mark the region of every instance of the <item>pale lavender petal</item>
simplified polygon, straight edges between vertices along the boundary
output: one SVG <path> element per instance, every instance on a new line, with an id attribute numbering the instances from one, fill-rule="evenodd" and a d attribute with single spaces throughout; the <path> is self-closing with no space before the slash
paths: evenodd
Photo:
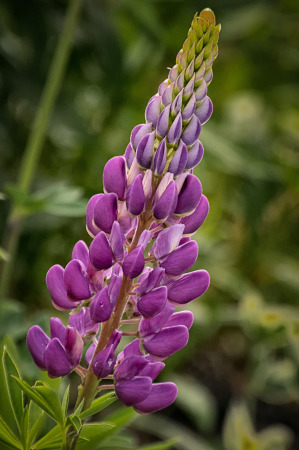
<path id="1" fill-rule="evenodd" d="M 170 128 L 167 135 L 167 141 L 171 144 L 176 144 L 179 140 L 181 136 L 182 128 L 182 117 L 180 112 L 179 112 L 174 121 L 170 127 Z"/>
<path id="2" fill-rule="evenodd" d="M 131 134 L 130 142 L 132 146 L 132 147 L 136 152 L 137 148 L 137 147 L 141 139 L 147 134 L 151 132 L 152 132 L 152 123 L 147 123 L 145 124 L 141 124 L 134 127 Z"/>
<path id="3" fill-rule="evenodd" d="M 178 280 L 177 280 L 168 286 L 168 300 L 174 304 L 179 305 L 183 305 L 201 296 L 208 289 L 210 282 L 210 278 L 208 272 L 204 270 L 198 270 L 184 275 Z"/>
<path id="4" fill-rule="evenodd" d="M 126 186 L 127 183 L 126 178 L 126 159 L 122 156 L 117 156 L 110 159 L 106 164 L 104 168 L 103 175 L 103 184 L 105 193 L 115 193 L 118 197 L 119 200 L 124 200 L 125 196 Z"/>
<path id="5" fill-rule="evenodd" d="M 98 228 L 106 233 L 110 233 L 113 223 L 117 220 L 118 206 L 118 199 L 116 193 L 109 193 L 101 196 L 98 200 L 95 205 L 94 212 L 94 223 Z"/>
<path id="6" fill-rule="evenodd" d="M 184 82 L 185 70 L 184 68 L 178 77 L 175 84 L 176 88 L 176 89 L 178 92 L 182 90 L 184 87 Z"/>
<path id="7" fill-rule="evenodd" d="M 143 136 L 139 143 L 137 147 L 136 154 L 136 158 L 139 165 L 144 168 L 149 169 L 151 166 L 152 159 L 154 150 L 155 132 L 154 130 L 153 132 Z"/>
<path id="8" fill-rule="evenodd" d="M 142 246 L 144 250 L 145 250 L 150 240 L 151 236 L 151 232 L 147 230 L 144 230 L 141 235 L 138 241 L 138 242 L 137 246 Z"/>
<path id="9" fill-rule="evenodd" d="M 156 333 L 150 337 L 144 340 L 143 345 L 145 349 L 151 356 L 159 358 L 164 359 L 170 356 L 178 351 L 187 345 L 189 337 L 188 329 L 184 326 L 180 325 L 179 326 L 169 327 L 162 330 Z"/>
<path id="10" fill-rule="evenodd" d="M 145 196 L 143 188 L 142 180 L 142 176 L 140 173 L 133 181 L 130 185 L 127 192 L 126 199 L 126 204 L 128 211 L 132 214 L 136 216 L 140 214 L 143 210 L 145 206 Z"/>
<path id="11" fill-rule="evenodd" d="M 181 223 L 185 225 L 184 234 L 189 235 L 195 233 L 205 220 L 208 214 L 209 210 L 209 203 L 207 198 L 203 195 L 202 195 L 199 203 L 194 212 L 190 215 L 181 219 L 180 222 Z"/>
<path id="12" fill-rule="evenodd" d="M 175 82 L 177 78 L 179 73 L 178 69 L 178 65 L 177 64 L 171 68 L 169 72 L 169 79 L 173 82 L 174 80 Z"/>
<path id="13" fill-rule="evenodd" d="M 150 377 L 141 377 L 137 376 L 130 380 L 117 383 L 115 387 L 115 392 L 118 398 L 127 406 L 131 406 L 135 403 L 141 402 L 147 398 L 151 390 L 152 386 L 152 381 Z"/>
<path id="14" fill-rule="evenodd" d="M 170 105 L 167 105 L 160 114 L 159 118 L 157 122 L 157 132 L 159 135 L 162 138 L 166 136 L 168 130 L 169 120 Z"/>
<path id="15" fill-rule="evenodd" d="M 180 91 L 174 100 L 171 106 L 171 114 L 177 115 L 181 110 L 182 108 L 183 95 L 183 91 Z"/>
<path id="16" fill-rule="evenodd" d="M 99 270 L 103 270 L 107 269 L 111 267 L 113 262 L 113 254 L 111 249 L 107 238 L 105 232 L 100 232 L 94 239 L 90 245 L 89 254 L 91 262 L 95 268 Z"/>
<path id="17" fill-rule="evenodd" d="M 193 144 L 198 138 L 200 134 L 201 128 L 201 123 L 195 114 L 196 114 L 196 110 L 195 109 L 195 113 L 191 118 L 188 124 L 184 130 L 182 135 L 182 139 L 187 146 L 189 146 Z"/>
<path id="18" fill-rule="evenodd" d="M 59 265 L 54 265 L 48 270 L 46 277 L 46 282 L 53 304 L 56 309 L 61 310 L 66 310 L 73 309 L 78 303 L 69 300 L 67 294 L 64 282 L 64 269 Z"/>
<path id="19" fill-rule="evenodd" d="M 45 359 L 44 360 L 45 351 L 50 341 L 49 337 L 48 337 L 40 327 L 34 324 L 29 330 L 27 334 L 26 342 L 30 353 L 35 363 L 40 370 L 46 370 Z"/>
<path id="20" fill-rule="evenodd" d="M 196 116 L 199 120 L 201 124 L 203 124 L 207 122 L 211 116 L 213 111 L 213 107 L 211 99 L 207 96 L 206 96 L 200 105 L 196 108 L 195 113 Z"/>
<path id="21" fill-rule="evenodd" d="M 183 121 L 190 120 L 196 108 L 196 101 L 195 94 L 193 93 L 190 98 L 182 113 L 182 117 Z"/>
<path id="22" fill-rule="evenodd" d="M 167 289 L 164 285 L 149 292 L 141 297 L 137 303 L 137 307 L 140 313 L 146 318 L 151 318 L 157 315 L 162 310 L 165 305 L 167 298 Z"/>
<path id="23" fill-rule="evenodd" d="M 201 83 L 197 88 L 195 92 L 196 102 L 201 102 L 205 97 L 207 93 L 207 85 L 204 79 L 201 82 Z"/>
<path id="24" fill-rule="evenodd" d="M 126 148 L 126 150 L 124 156 L 126 160 L 127 166 L 130 170 L 130 166 L 131 168 L 135 156 L 131 143 L 129 143 Z"/>
<path id="25" fill-rule="evenodd" d="M 170 83 L 164 91 L 162 95 L 162 102 L 165 107 L 169 105 L 172 101 L 173 97 L 174 83 Z"/>
<path id="26" fill-rule="evenodd" d="M 197 177 L 191 174 L 188 174 L 180 191 L 178 196 L 178 200 L 176 208 L 174 212 L 179 215 L 184 214 L 188 214 L 194 211 L 200 201 L 202 193 L 202 187 L 200 182 Z"/>
<path id="27" fill-rule="evenodd" d="M 191 147 L 188 151 L 188 157 L 185 169 L 189 170 L 197 166 L 201 160 L 203 156 L 204 152 L 204 149 L 202 144 L 200 141 L 196 141 Z"/>
<path id="28" fill-rule="evenodd" d="M 191 241 L 181 245 L 177 248 L 164 259 L 160 264 L 161 267 L 165 269 L 165 273 L 168 275 L 177 276 L 183 273 L 192 267 L 196 260 L 198 255 L 198 246 L 195 241 Z"/>
<path id="29" fill-rule="evenodd" d="M 184 231 L 184 225 L 180 224 L 176 224 L 171 227 L 165 229 L 160 232 L 152 248 L 154 255 L 156 259 L 160 259 L 170 253 L 177 247 L 182 236 Z"/>
<path id="30" fill-rule="evenodd" d="M 49 377 L 55 378 L 65 376 L 69 374 L 72 369 L 72 366 L 67 356 L 66 350 L 57 338 L 53 338 L 49 343 L 45 351 L 45 365 L 48 372 Z"/>
<path id="31" fill-rule="evenodd" d="M 91 295 L 89 285 L 89 281 L 86 270 L 80 260 L 74 259 L 67 264 L 64 273 L 64 282 L 68 297 L 74 301 L 88 299 Z"/>
<path id="32" fill-rule="evenodd" d="M 143 402 L 133 404 L 135 410 L 141 414 L 154 412 L 165 408 L 172 404 L 175 400 L 177 395 L 177 389 L 175 384 L 170 382 L 165 383 L 154 383 L 152 386 L 151 392 Z"/>
<path id="33" fill-rule="evenodd" d="M 144 268 L 145 263 L 144 254 L 144 250 L 142 246 L 139 246 L 127 255 L 124 260 L 123 265 L 123 271 L 125 276 L 131 279 L 133 279 L 138 276 L 140 275 Z"/>
<path id="34" fill-rule="evenodd" d="M 161 97 L 157 95 L 156 94 L 149 102 L 146 108 L 145 112 L 145 116 L 146 122 L 148 122 L 152 123 L 153 127 L 155 127 L 161 111 Z"/>
<path id="35" fill-rule="evenodd" d="M 173 157 L 172 158 L 169 166 L 168 171 L 172 173 L 176 176 L 182 173 L 185 168 L 187 162 L 188 156 L 188 151 L 186 146 L 183 142 L 182 139 Z"/>

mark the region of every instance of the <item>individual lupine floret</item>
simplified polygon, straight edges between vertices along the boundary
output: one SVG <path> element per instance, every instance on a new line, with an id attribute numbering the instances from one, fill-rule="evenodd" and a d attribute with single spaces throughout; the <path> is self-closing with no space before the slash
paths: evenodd
<path id="1" fill-rule="evenodd" d="M 83 345 L 83 341 L 78 331 L 74 328 L 69 326 L 66 328 L 58 318 L 50 318 L 51 340 L 39 326 L 35 325 L 28 330 L 27 339 L 27 346 L 35 363 L 39 369 L 48 371 L 48 375 L 53 378 L 67 375 L 79 364 L 82 356 Z"/>
<path id="2" fill-rule="evenodd" d="M 122 332 L 116 329 L 112 334 L 105 349 L 99 352 L 95 356 L 94 354 L 96 347 L 95 343 L 91 344 L 91 345 L 87 351 L 85 357 L 88 367 L 92 361 L 92 370 L 98 378 L 104 378 L 111 374 L 112 374 L 115 364 L 115 352 L 118 345 L 121 339 Z"/>
<path id="3" fill-rule="evenodd" d="M 142 318 L 139 325 L 138 332 L 144 348 L 154 358 L 161 360 L 165 359 L 186 346 L 189 338 L 189 330 L 193 322 L 193 314 L 188 311 L 174 313 L 175 309 L 171 304 L 167 302 L 161 312 L 153 318 L 149 320 Z"/>
<path id="4" fill-rule="evenodd" d="M 129 344 L 119 356 L 117 360 L 118 364 L 114 372 L 115 390 L 117 397 L 127 406 L 133 406 L 135 410 L 141 413 L 147 413 L 157 411 L 163 409 L 171 404 L 175 400 L 177 393 L 177 389 L 174 383 L 153 383 L 153 381 L 158 375 L 164 367 L 164 363 L 152 359 L 149 355 L 143 356 L 139 348 L 139 340 L 137 339 Z"/>
<path id="5" fill-rule="evenodd" d="M 69 319 L 69 325 L 77 330 L 82 338 L 83 339 L 87 338 L 89 339 L 93 336 L 97 334 L 99 329 L 99 325 L 92 320 L 90 314 L 90 308 L 83 307 L 78 313 L 70 314 Z"/>
<path id="6" fill-rule="evenodd" d="M 208 272 L 204 270 L 200 270 L 182 275 L 179 279 L 172 282 L 168 285 L 168 299 L 173 305 L 181 306 L 191 301 L 196 299 L 202 295 L 208 289 L 210 282 L 210 278 Z"/>

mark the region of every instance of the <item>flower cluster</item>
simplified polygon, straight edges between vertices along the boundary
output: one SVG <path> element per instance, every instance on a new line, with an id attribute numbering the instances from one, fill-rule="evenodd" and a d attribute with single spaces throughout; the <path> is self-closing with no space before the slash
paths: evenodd
<path id="1" fill-rule="evenodd" d="M 37 366 L 53 377 L 65 376 L 74 369 L 82 376 L 83 394 L 90 379 L 85 374 L 92 374 L 100 380 L 106 378 L 114 380 L 110 386 L 123 403 L 142 413 L 156 411 L 170 405 L 176 397 L 177 390 L 173 382 L 153 383 L 165 365 L 163 361 L 187 344 L 194 315 L 189 311 L 175 311 L 175 307 L 181 307 L 202 295 L 209 286 L 209 275 L 204 269 L 186 273 L 196 261 L 198 254 L 198 245 L 191 237 L 203 223 L 209 211 L 208 199 L 202 194 L 202 185 L 192 170 L 202 159 L 203 147 L 198 139 L 203 125 L 211 116 L 212 104 L 207 94 L 207 88 L 212 79 L 212 64 L 218 53 L 217 43 L 221 26 L 215 26 L 215 17 L 209 9 L 194 17 L 188 36 L 167 79 L 160 84 L 157 94 L 150 99 L 145 111 L 146 123 L 138 125 L 132 130 L 130 141 L 123 156 L 116 156 L 108 161 L 103 172 L 104 193 L 95 194 L 87 203 L 86 228 L 92 239 L 89 247 L 81 240 L 73 248 L 72 258 L 65 268 L 55 264 L 47 273 L 46 281 L 54 307 L 60 310 L 71 310 L 67 328 L 56 317 L 50 320 L 51 339 L 37 325 L 30 328 L 27 338 L 29 350 Z M 136 338 L 116 357 L 115 353 L 123 335 L 132 335 Z M 85 357 L 87 369 L 80 365 L 84 345 L 89 345 Z M 135 327 L 132 332 L 119 331 L 128 326 Z"/>

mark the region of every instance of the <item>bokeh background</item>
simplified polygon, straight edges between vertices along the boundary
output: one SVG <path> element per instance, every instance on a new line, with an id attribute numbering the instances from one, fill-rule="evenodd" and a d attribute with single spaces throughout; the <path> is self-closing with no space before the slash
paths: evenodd
<path id="1" fill-rule="evenodd" d="M 102 190 L 102 171 L 107 159 L 124 152 L 133 126 L 144 121 L 144 110 L 148 100 L 166 77 L 184 40 L 194 13 L 209 5 L 222 25 L 218 57 L 214 64 L 214 78 L 208 91 L 214 105 L 214 115 L 202 129 L 201 137 L 205 150 L 204 158 L 196 170 L 210 203 L 210 214 L 196 236 L 199 246 L 199 257 L 195 267 L 207 269 L 211 276 L 211 286 L 205 296 L 189 305 L 196 317 L 188 347 L 169 359 L 162 380 L 173 380 L 179 385 L 179 395 L 175 404 L 163 412 L 137 418 L 126 431 L 133 443 L 141 444 L 178 436 L 179 442 L 172 447 L 179 450 L 299 449 L 299 176 L 299 5 L 297 0 L 274 1 L 214 0 L 207 2 L 188 0 L 85 0 L 76 29 L 72 51 L 50 123 L 34 180 L 31 200 L 24 205 L 24 220 L 7 295 L 0 302 L 0 338 L 8 342 L 20 364 L 24 378 L 32 382 L 40 375 L 33 364 L 25 345 L 25 337 L 30 324 L 38 323 L 47 329 L 49 316 L 58 314 L 52 307 L 45 283 L 45 274 L 51 265 L 68 263 L 74 243 L 80 239 L 91 241 L 86 233 L 84 216 L 87 199 Z M 65 14 L 67 2 L 60 0 L 0 0 L 0 186 L 2 193 L 0 204 L 0 233 L 3 237 L 1 259 L 7 257 L 4 251 L 8 237 L 6 226 L 13 199 L 20 201 L 15 189 L 23 153 L 35 115 Z M 0 391 L 1 412 L 5 412 L 5 399 Z"/>

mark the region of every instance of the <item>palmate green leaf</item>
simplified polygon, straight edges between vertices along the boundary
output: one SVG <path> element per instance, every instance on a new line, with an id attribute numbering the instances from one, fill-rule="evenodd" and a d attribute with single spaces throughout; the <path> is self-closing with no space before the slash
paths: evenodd
<path id="1" fill-rule="evenodd" d="M 24 407 L 23 406 L 23 393 L 21 389 L 17 385 L 12 377 L 20 378 L 20 374 L 17 367 L 15 363 L 8 352 L 5 346 L 4 349 L 2 361 L 7 391 L 9 396 L 10 404 L 19 430 L 21 430 L 21 424 L 23 416 Z"/>
<path id="2" fill-rule="evenodd" d="M 90 408 L 85 411 L 81 412 L 79 416 L 81 420 L 83 420 L 101 411 L 111 404 L 116 400 L 116 397 L 114 393 L 108 393 L 94 400 L 91 405 Z"/>
<path id="3" fill-rule="evenodd" d="M 5 422 L 0 415 L 0 442 L 1 442 L 5 444 L 10 448 L 17 449 L 22 449 L 23 447 L 21 443 L 18 438 L 14 435 L 12 431 Z"/>
<path id="4" fill-rule="evenodd" d="M 51 389 L 42 383 L 38 381 L 35 386 L 31 387 L 24 381 L 20 379 L 13 377 L 19 385 L 21 389 L 25 392 L 28 397 L 38 405 L 54 420 L 61 425 L 64 423 L 64 419 L 60 402 L 59 398 L 56 392 Z"/>

